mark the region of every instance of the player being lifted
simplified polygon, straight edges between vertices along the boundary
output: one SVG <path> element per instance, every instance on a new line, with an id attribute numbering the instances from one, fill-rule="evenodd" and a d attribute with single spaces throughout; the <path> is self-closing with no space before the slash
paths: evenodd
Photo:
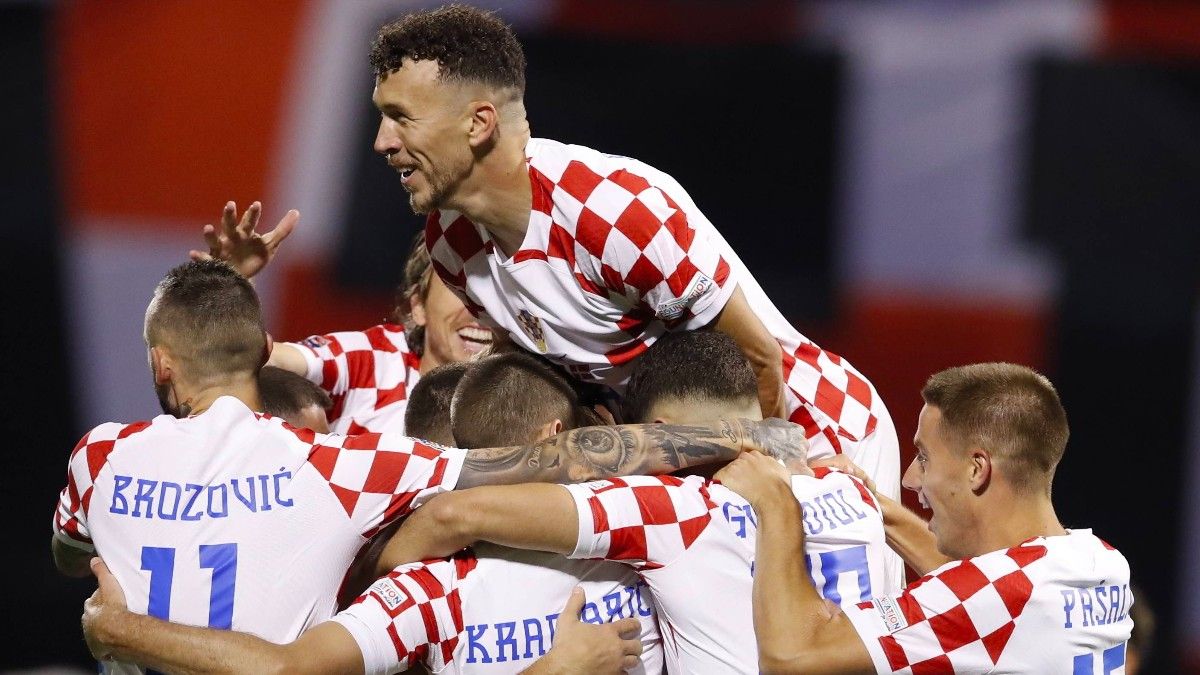
<path id="1" fill-rule="evenodd" d="M 897 504 L 888 506 L 888 536 L 924 577 L 897 594 L 884 594 L 836 613 L 828 611 L 800 564 L 809 533 L 801 527 L 803 515 L 789 492 L 788 477 L 772 460 L 749 452 L 716 475 L 726 486 L 748 498 L 759 517 L 758 557 L 754 585 L 754 623 L 764 673 L 1120 673 L 1132 625 L 1129 565 L 1122 554 L 1087 530 L 1063 528 L 1051 504 L 1051 482 L 1068 440 L 1067 416 L 1050 381 L 1026 367 L 992 362 L 948 369 L 932 376 L 921 393 L 925 402 L 914 441 L 919 453 L 905 475 L 905 482 L 934 513 L 929 524 Z"/>
<path id="2" fill-rule="evenodd" d="M 166 414 L 147 422 L 102 424 L 85 435 L 71 455 L 67 482 L 53 520 L 52 550 L 58 568 L 69 575 L 87 575 L 91 556 L 101 554 L 129 593 L 134 611 L 193 624 L 250 630 L 276 642 L 293 639 L 308 625 L 333 615 L 335 591 L 354 553 L 371 535 L 436 492 L 492 482 L 571 481 L 638 471 L 669 471 L 701 461 L 733 457 L 744 446 L 762 448 L 767 441 L 804 446 L 800 428 L 736 420 L 705 427 L 579 429 L 533 445 L 467 451 L 428 445 L 394 434 L 322 435 L 261 414 L 256 374 L 270 352 L 257 298 L 248 281 L 221 262 L 187 263 L 171 271 L 159 285 L 146 312 L 145 336 L 156 393 Z"/>

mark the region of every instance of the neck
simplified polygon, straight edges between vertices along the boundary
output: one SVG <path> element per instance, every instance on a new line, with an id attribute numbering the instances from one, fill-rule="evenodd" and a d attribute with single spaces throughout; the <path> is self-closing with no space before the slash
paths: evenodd
<path id="1" fill-rule="evenodd" d="M 1014 547 L 1025 541 L 1035 537 L 1065 535 L 1066 531 L 1057 517 L 1048 495 L 1015 495 L 992 506 L 979 515 L 977 531 L 980 535 L 976 555 Z"/>
<path id="2" fill-rule="evenodd" d="M 497 142 L 476 164 L 471 174 L 460 187 L 450 207 L 486 229 L 509 256 L 518 249 L 527 232 L 532 203 L 532 191 L 525 154 L 525 147 L 530 137 L 528 123 L 522 118 L 519 123 L 504 126 L 499 130 Z"/>
<path id="3" fill-rule="evenodd" d="M 418 369 L 418 373 L 423 376 L 430 371 L 444 364 L 441 360 L 434 355 L 427 347 L 423 352 L 421 356 Z"/>
<path id="4" fill-rule="evenodd" d="M 252 410 L 262 412 L 256 375 L 250 375 L 234 376 L 225 380 L 198 387 L 181 387 L 176 391 L 179 398 L 177 409 L 185 416 L 194 416 L 204 413 L 221 396 L 231 396 L 239 400 Z"/>

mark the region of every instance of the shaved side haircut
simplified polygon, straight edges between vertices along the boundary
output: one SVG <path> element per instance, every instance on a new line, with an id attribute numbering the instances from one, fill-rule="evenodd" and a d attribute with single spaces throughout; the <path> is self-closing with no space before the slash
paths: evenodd
<path id="1" fill-rule="evenodd" d="M 518 439 L 522 443 L 532 442 L 541 428 L 558 418 L 566 429 L 577 428 L 580 419 L 578 395 L 565 376 L 549 363 L 526 352 L 510 352 L 491 356 L 473 363 L 457 387 L 451 409 L 451 421 L 456 445 L 466 448 L 481 448 L 511 445 Z"/>
<path id="2" fill-rule="evenodd" d="M 430 441 L 444 446 L 455 446 L 455 441 L 451 428 L 451 404 L 455 390 L 470 365 L 465 362 L 457 362 L 440 366 L 431 370 L 420 378 L 410 392 L 404 418 L 405 435 Z"/>
<path id="3" fill-rule="evenodd" d="M 305 410 L 313 406 L 328 411 L 332 406 L 332 399 L 326 391 L 306 378 L 284 369 L 272 366 L 264 366 L 259 373 L 259 394 L 264 412 L 276 417 L 291 419 L 297 417 Z"/>
<path id="4" fill-rule="evenodd" d="M 749 363 L 733 338 L 722 332 L 711 329 L 665 334 L 637 359 L 622 404 L 623 420 L 632 423 L 647 423 L 655 404 L 665 401 L 693 402 L 699 404 L 711 402 L 725 402 L 736 404 L 759 401 L 757 379 Z"/>

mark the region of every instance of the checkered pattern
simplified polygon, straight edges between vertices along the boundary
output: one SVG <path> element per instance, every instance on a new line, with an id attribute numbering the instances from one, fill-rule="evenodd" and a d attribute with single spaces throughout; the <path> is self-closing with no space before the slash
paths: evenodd
<path id="1" fill-rule="evenodd" d="M 335 333 L 310 337 L 293 345 L 305 358 L 308 365 L 307 377 L 330 393 L 334 404 L 328 415 L 332 433 L 357 434 L 367 432 L 402 432 L 408 392 L 419 378 L 419 357 L 410 350 L 402 325 L 382 324 L 363 331 Z"/>
<path id="2" fill-rule="evenodd" d="M 916 675 L 955 672 L 989 672 L 996 667 L 1034 590 L 1034 583 L 1025 568 L 1047 556 L 1046 545 L 1028 544 L 947 565 L 911 585 L 893 600 L 907 625 L 889 634 L 861 635 L 865 639 L 877 639 L 891 672 L 910 672 Z M 877 601 L 856 605 L 859 612 L 877 612 Z"/>
<path id="3" fill-rule="evenodd" d="M 704 486 L 684 485 L 684 481 L 674 476 L 632 476 L 578 485 L 567 486 L 576 501 L 580 517 L 579 539 L 572 558 L 599 558 L 622 561 L 643 570 L 657 569 L 669 564 L 683 554 L 712 521 L 711 511 L 717 508 Z"/>
<path id="4" fill-rule="evenodd" d="M 54 514 L 52 526 L 55 533 L 64 536 L 71 542 L 89 550 L 94 549 L 87 525 L 87 515 L 93 492 L 93 487 L 97 476 L 114 450 L 118 441 L 129 437 L 147 428 L 151 422 L 139 422 L 133 424 L 105 423 L 96 427 L 82 438 L 72 452 L 69 463 L 67 485 L 61 492 L 58 506 Z"/>
<path id="5" fill-rule="evenodd" d="M 839 356 L 823 349 L 810 342 L 803 342 L 791 353 L 783 352 L 783 371 L 789 394 L 787 403 L 789 420 L 805 427 L 810 440 L 817 439 L 835 454 L 842 454 L 847 443 L 858 442 L 874 432 L 879 422 L 878 415 L 886 413 L 873 386 L 859 373 Z"/>
<path id="6" fill-rule="evenodd" d="M 436 447 L 400 435 L 371 433 L 349 436 L 314 434 L 308 430 L 293 429 L 297 436 L 313 444 L 307 460 L 328 482 L 329 486 L 349 516 L 362 531 L 364 536 L 370 537 L 396 518 L 405 515 L 425 500 L 441 492 L 454 489 L 465 450 Z"/>

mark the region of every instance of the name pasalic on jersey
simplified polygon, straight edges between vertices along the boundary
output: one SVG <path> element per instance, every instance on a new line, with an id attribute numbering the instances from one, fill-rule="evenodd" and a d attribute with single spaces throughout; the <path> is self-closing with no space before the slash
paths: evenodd
<path id="1" fill-rule="evenodd" d="M 141 478 L 125 475 L 114 475 L 114 487 L 109 513 L 137 518 L 189 521 L 198 521 L 204 518 L 227 518 L 232 509 L 255 513 L 270 511 L 275 508 L 292 508 L 294 500 L 283 496 L 292 480 L 292 471 L 280 470 L 272 475 L 263 474 L 230 479 L 220 483 L 205 485 Z"/>

